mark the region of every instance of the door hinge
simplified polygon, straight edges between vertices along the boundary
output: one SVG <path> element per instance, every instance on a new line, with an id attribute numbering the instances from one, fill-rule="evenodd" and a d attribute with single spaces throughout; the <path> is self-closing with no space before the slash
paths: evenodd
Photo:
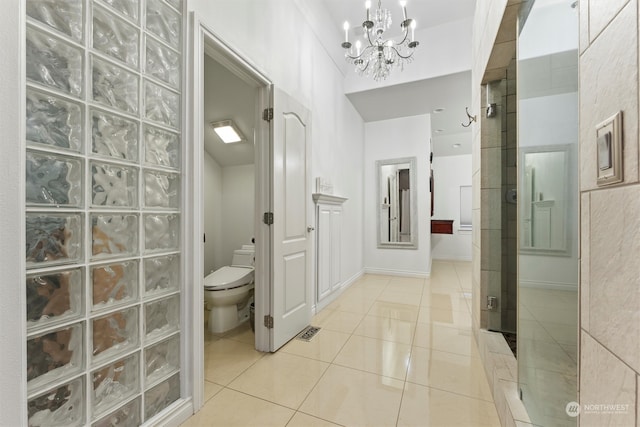
<path id="1" fill-rule="evenodd" d="M 263 215 L 263 222 L 268 225 L 272 225 L 274 221 L 274 216 L 272 212 L 265 212 Z"/>
<path id="2" fill-rule="evenodd" d="M 263 112 L 263 120 L 270 122 L 273 118 L 273 108 L 265 108 Z"/>
<path id="3" fill-rule="evenodd" d="M 273 317 L 269 315 L 265 315 L 264 318 L 264 326 L 269 329 L 273 329 L 274 325 L 274 321 Z"/>

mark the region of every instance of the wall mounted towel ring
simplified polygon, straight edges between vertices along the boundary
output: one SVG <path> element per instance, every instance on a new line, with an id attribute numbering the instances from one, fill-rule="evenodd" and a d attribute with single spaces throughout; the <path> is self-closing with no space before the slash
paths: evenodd
<path id="1" fill-rule="evenodd" d="M 476 117 L 474 114 L 473 116 L 469 114 L 468 107 L 465 107 L 466 113 L 468 117 L 469 122 L 466 125 L 462 123 L 460 124 L 465 128 L 470 126 L 472 123 L 476 121 Z"/>

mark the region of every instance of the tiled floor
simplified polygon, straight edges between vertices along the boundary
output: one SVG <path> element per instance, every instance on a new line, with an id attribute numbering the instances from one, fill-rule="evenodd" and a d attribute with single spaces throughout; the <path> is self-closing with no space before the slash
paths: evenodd
<path id="1" fill-rule="evenodd" d="M 310 343 L 294 339 L 274 355 L 254 351 L 252 332 L 247 325 L 220 337 L 207 336 L 205 344 L 205 383 L 206 405 L 182 426 L 439 426 L 500 426 L 499 421 L 470 327 L 470 263 L 434 262 L 429 280 L 372 275 L 365 275 L 331 304 L 313 318 L 312 324 L 322 328 Z"/>

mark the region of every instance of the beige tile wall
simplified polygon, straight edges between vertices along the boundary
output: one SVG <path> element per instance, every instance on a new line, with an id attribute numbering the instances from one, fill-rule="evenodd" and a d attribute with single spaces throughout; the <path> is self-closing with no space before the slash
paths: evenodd
<path id="1" fill-rule="evenodd" d="M 638 182 L 638 28 L 639 15 L 638 0 L 580 0 L 580 111 L 581 255 L 580 322 L 581 330 L 579 383 L 581 410 L 580 426 L 640 425 L 640 407 L 638 403 L 638 374 L 640 370 L 640 186 Z M 595 126 L 618 111 L 622 111 L 624 140 L 623 165 L 624 183 L 598 188 L 596 180 Z M 594 405 L 620 405 L 619 411 L 612 412 Z"/>

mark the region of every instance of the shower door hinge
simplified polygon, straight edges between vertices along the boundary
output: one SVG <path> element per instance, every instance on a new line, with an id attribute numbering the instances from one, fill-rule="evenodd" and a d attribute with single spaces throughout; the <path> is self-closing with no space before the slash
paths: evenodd
<path id="1" fill-rule="evenodd" d="M 265 212 L 263 215 L 263 222 L 268 225 L 272 225 L 274 221 L 274 216 L 272 212 Z"/>
<path id="2" fill-rule="evenodd" d="M 263 112 L 263 120 L 270 122 L 273 118 L 274 111 L 273 113 L 273 108 L 265 108 Z"/>
<path id="3" fill-rule="evenodd" d="M 274 321 L 273 317 L 269 315 L 265 315 L 264 318 L 264 326 L 269 329 L 273 329 L 274 325 Z"/>

